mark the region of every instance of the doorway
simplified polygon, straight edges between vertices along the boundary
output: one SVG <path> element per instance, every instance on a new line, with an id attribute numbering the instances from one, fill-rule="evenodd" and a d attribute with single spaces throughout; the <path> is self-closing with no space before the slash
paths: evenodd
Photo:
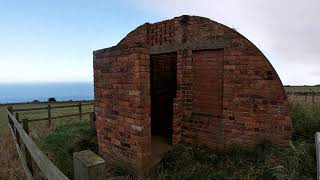
<path id="1" fill-rule="evenodd" d="M 158 54 L 150 56 L 150 69 L 151 97 L 151 128 L 152 142 L 152 146 L 154 146 L 156 151 L 165 151 L 161 149 L 166 149 L 166 145 L 167 146 L 172 144 L 173 122 L 173 102 L 176 95 L 176 86 L 177 82 L 176 79 L 177 53 L 168 53 L 166 54 Z"/>

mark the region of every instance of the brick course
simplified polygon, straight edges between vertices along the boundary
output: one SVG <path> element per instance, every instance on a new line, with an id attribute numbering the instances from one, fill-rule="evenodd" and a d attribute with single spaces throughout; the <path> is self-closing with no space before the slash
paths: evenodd
<path id="1" fill-rule="evenodd" d="M 288 101 L 281 82 L 275 70 L 260 50 L 244 37 L 232 29 L 206 18 L 193 16 L 183 16 L 152 24 L 146 23 L 130 33 L 116 46 L 100 50 L 94 51 L 94 83 L 96 114 L 97 119 L 96 123 L 100 153 L 106 158 L 119 159 L 137 168 L 143 168 L 150 160 L 151 153 L 150 78 L 150 55 L 155 54 L 176 53 L 177 59 L 177 85 L 176 96 L 173 101 L 173 129 L 172 140 L 173 144 L 183 141 L 203 143 L 213 148 L 221 148 L 234 144 L 251 147 L 260 141 L 266 139 L 278 144 L 287 144 L 291 137 L 291 121 L 288 109 Z"/>

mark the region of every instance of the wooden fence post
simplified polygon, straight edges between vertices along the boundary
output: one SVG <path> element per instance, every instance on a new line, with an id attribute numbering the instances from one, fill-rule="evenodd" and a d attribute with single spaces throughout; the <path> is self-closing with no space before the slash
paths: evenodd
<path id="1" fill-rule="evenodd" d="M 313 90 L 312 95 L 312 102 L 314 105 L 315 101 L 315 92 Z"/>
<path id="2" fill-rule="evenodd" d="M 81 122 L 82 119 L 82 103 L 80 101 L 79 106 L 79 116 Z"/>
<path id="3" fill-rule="evenodd" d="M 17 129 L 16 128 L 15 126 L 14 129 L 14 130 L 17 142 L 20 147 L 21 147 L 21 142 L 19 133 Z M 19 113 L 16 112 L 16 116 L 15 116 L 17 121 L 19 122 Z M 11 111 L 12 116 L 13 115 L 13 111 Z"/>
<path id="4" fill-rule="evenodd" d="M 51 125 L 51 105 L 48 101 L 48 123 L 50 127 Z"/>
<path id="5" fill-rule="evenodd" d="M 307 97 L 308 93 L 306 91 L 305 93 L 305 102 L 307 102 Z"/>
<path id="6" fill-rule="evenodd" d="M 12 115 L 13 113 L 13 108 L 14 107 L 10 106 L 9 105 L 8 110 Z"/>
<path id="7" fill-rule="evenodd" d="M 11 126 L 14 131 L 13 123 L 11 118 L 8 113 L 8 119 L 9 123 Z M 12 106 L 8 106 L 7 109 L 11 114 L 13 113 L 13 109 Z"/>
<path id="8" fill-rule="evenodd" d="M 16 112 L 15 115 L 17 121 L 20 122 L 20 117 L 18 112 Z"/>
<path id="9" fill-rule="evenodd" d="M 33 175 L 32 160 L 31 156 L 28 150 L 26 149 L 28 148 L 24 148 L 24 151 L 26 163 L 31 174 Z M 29 132 L 28 119 L 23 119 L 23 128 L 28 135 L 29 135 Z"/>
<path id="10" fill-rule="evenodd" d="M 90 126 L 93 131 L 96 132 L 95 119 L 95 112 L 91 112 L 90 115 Z"/>

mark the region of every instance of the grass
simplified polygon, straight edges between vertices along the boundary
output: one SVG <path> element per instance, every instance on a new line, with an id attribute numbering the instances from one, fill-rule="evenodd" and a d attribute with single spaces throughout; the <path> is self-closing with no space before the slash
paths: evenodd
<path id="1" fill-rule="evenodd" d="M 307 99 L 305 99 L 305 96 L 301 95 L 289 95 L 288 97 L 290 102 L 299 103 L 302 105 L 305 105 L 310 106 L 308 105 L 313 103 L 312 100 L 312 96 L 310 95 L 307 96 Z M 316 103 L 320 103 L 320 96 L 314 96 L 315 105 Z"/>
<path id="2" fill-rule="evenodd" d="M 72 155 L 74 152 L 78 152 L 83 150 L 90 149 L 97 153 L 97 140 L 95 137 L 95 133 L 89 128 L 87 123 L 73 123 L 75 124 L 64 125 L 57 128 L 47 136 L 43 140 L 41 144 L 41 148 L 47 155 L 52 162 L 66 175 L 72 179 L 73 177 L 73 162 Z"/>
<path id="3" fill-rule="evenodd" d="M 320 85 L 316 85 L 318 86 L 285 86 L 286 93 L 287 92 L 320 92 Z M 307 97 L 305 95 L 293 94 L 288 95 L 290 102 L 293 102 L 305 104 L 307 105 L 313 102 L 312 98 L 312 94 L 309 93 Z M 314 99 L 315 103 L 320 103 L 320 96 L 316 95 L 315 94 Z"/>
<path id="4" fill-rule="evenodd" d="M 314 135 L 320 128 L 320 105 L 311 105 L 291 104 L 290 109 L 294 130 L 292 142 L 289 147 L 280 147 L 269 142 L 264 142 L 258 145 L 253 149 L 244 149 L 237 147 L 231 147 L 223 151 L 212 150 L 202 145 L 182 144 L 175 146 L 173 150 L 165 154 L 160 164 L 152 178 L 161 180 L 168 179 L 280 179 L 316 179 L 316 159 L 314 141 Z"/>
<path id="5" fill-rule="evenodd" d="M 97 152 L 95 134 L 91 130 L 89 124 L 89 115 L 84 115 L 81 122 L 78 116 L 55 119 L 52 121 L 52 125 L 49 127 L 47 121 L 38 122 L 30 123 L 29 127 L 30 133 L 31 138 L 35 141 L 38 146 L 59 169 L 67 176 L 71 179 L 73 179 L 73 170 L 72 157 L 73 153 L 79 151 L 92 148 L 91 149 Z M 31 119 L 34 118 L 38 118 L 47 117 L 47 110 L 37 110 L 39 111 L 28 112 L 24 112 L 20 114 L 20 119 L 27 118 Z M 52 111 L 52 116 L 59 116 L 63 115 L 79 113 L 78 108 L 76 107 L 70 107 L 72 108 L 54 109 Z M 93 112 L 93 106 L 83 106 L 83 112 Z M 67 102 L 62 105 L 72 104 L 76 104 L 71 102 Z M 52 104 L 52 106 L 56 106 L 58 104 Z"/>
<path id="6" fill-rule="evenodd" d="M 78 117 L 72 117 L 56 119 L 52 120 L 52 126 L 49 127 L 47 121 L 30 123 L 29 126 L 31 137 L 40 148 L 52 161 L 60 169 L 68 176 L 72 178 L 72 164 L 70 164 L 70 158 L 72 158 L 72 153 L 78 150 L 86 149 L 91 147 L 95 140 L 96 139 L 92 138 L 93 134 L 89 129 L 89 115 L 84 115 L 81 122 Z M 11 180 L 12 179 L 24 179 L 24 173 L 19 161 L 14 144 L 9 131 L 7 123 L 6 106 L 0 106 L 0 133 L 1 137 L 0 142 L 0 162 L 1 166 L 0 171 L 0 180 L 5 179 Z M 29 119 L 47 117 L 47 110 L 37 110 L 39 111 L 20 112 L 20 119 L 27 118 Z M 54 109 L 52 112 L 52 116 L 56 116 L 70 114 L 78 113 L 78 108 L 65 108 L 63 109 Z M 15 108 L 22 108 L 43 107 L 47 105 L 44 103 L 28 103 L 24 104 L 16 104 L 12 106 Z M 75 104 L 75 102 L 61 102 L 59 103 L 52 103 L 52 106 Z M 88 112 L 93 110 L 93 106 L 83 106 L 83 112 Z"/>
<path id="7" fill-rule="evenodd" d="M 128 179 L 154 179 L 158 180 L 171 179 L 276 179 L 316 179 L 316 164 L 314 140 L 314 135 L 320 128 L 320 104 L 303 104 L 294 103 L 290 105 L 290 109 L 294 130 L 292 142 L 289 147 L 280 147 L 269 142 L 263 142 L 252 149 L 244 149 L 237 147 L 230 147 L 224 150 L 212 150 L 200 144 L 180 144 L 174 147 L 172 151 L 165 153 L 162 160 L 158 165 L 145 175 L 136 175 L 129 170 L 124 169 L 120 166 L 110 165 L 109 170 L 110 176 L 121 176 Z M 48 128 L 47 122 L 36 123 L 30 124 L 31 136 L 54 163 L 67 175 L 72 178 L 72 153 L 80 150 L 89 149 L 96 151 L 96 139 L 88 127 L 88 118 L 81 123 L 78 118 L 69 118 L 56 120 L 51 128 Z M 9 176 L 18 177 L 24 172 L 13 169 L 14 165 L 19 165 L 19 160 L 6 168 L 12 172 Z M 29 117 L 29 118 L 46 116 L 46 111 L 40 111 L 36 114 L 21 114 L 21 117 Z M 59 114 L 72 113 L 77 110 L 70 109 L 59 112 L 54 112 Z M 0 127 L 4 127 L 4 123 L 0 121 Z M 0 172 L 0 178 L 5 173 L 0 171 Z M 0 150 L 10 152 L 8 148 L 5 150 Z M 7 144 L 10 145 L 9 139 Z M 13 174 L 18 172 L 18 175 Z"/>
<path id="8" fill-rule="evenodd" d="M 134 174 L 129 170 L 118 167 L 119 171 L 113 170 L 114 176 L 120 176 L 125 179 L 146 179 L 165 180 L 169 179 L 176 180 L 200 180 L 215 179 L 219 180 L 230 179 L 249 180 L 253 179 L 266 180 L 275 180 L 290 179 L 294 180 L 307 179 L 316 179 L 316 158 L 314 140 L 314 135 L 320 128 L 320 105 L 304 104 L 295 104 L 289 106 L 292 117 L 294 130 L 292 142 L 286 147 L 281 147 L 266 141 L 259 144 L 254 149 L 244 149 L 236 146 L 228 148 L 224 150 L 213 150 L 201 144 L 178 144 L 170 151 L 164 154 L 160 163 L 149 172 L 142 176 Z"/>
<path id="9" fill-rule="evenodd" d="M 165 154 L 159 167 L 155 175 L 154 179 L 237 179 L 314 179 L 316 176 L 316 163 L 314 151 L 314 146 L 311 144 L 297 143 L 294 147 L 288 148 L 279 147 L 268 142 L 265 142 L 260 144 L 254 149 L 249 150 L 233 147 L 223 151 L 212 150 L 203 145 L 180 144 L 175 147 L 172 151 Z"/>
<path id="10" fill-rule="evenodd" d="M 320 85 L 316 85 L 318 86 L 285 86 L 285 90 L 288 92 L 320 92 Z"/>
<path id="11" fill-rule="evenodd" d="M 55 119 L 52 120 L 52 124 L 49 128 L 48 123 L 48 121 L 34 122 L 30 123 L 29 126 L 30 131 L 30 135 L 35 142 L 40 146 L 44 139 L 48 134 L 53 132 L 58 128 L 62 126 L 71 126 L 74 124 L 80 123 L 79 117 L 75 116 L 71 117 L 70 117 Z M 35 111 L 19 112 L 20 119 L 28 118 L 29 119 L 39 118 L 43 118 L 48 116 L 48 111 L 46 110 L 37 110 Z M 52 108 L 51 114 L 52 112 L 52 116 L 58 116 L 70 114 L 74 114 L 79 113 L 79 111 L 77 107 L 69 107 L 71 108 L 53 109 Z M 67 105 L 75 104 L 75 102 L 64 102 L 62 103 L 52 103 L 51 102 L 52 106 Z M 92 105 L 90 106 L 83 106 L 83 112 L 91 112 L 93 111 L 93 107 Z M 89 115 L 84 115 L 83 118 L 82 122 L 87 124 L 87 127 L 89 127 Z M 42 103 L 41 103 L 37 103 L 32 105 L 32 107 L 43 107 L 47 105 Z M 25 106 L 30 107 L 30 103 L 29 105 L 14 106 L 14 108 L 25 108 Z"/>
<path id="12" fill-rule="evenodd" d="M 25 179 L 23 170 L 19 160 L 18 155 L 16 152 L 15 146 L 9 130 L 7 127 L 7 115 L 3 106 L 0 106 L 0 180 L 20 180 Z"/>
<path id="13" fill-rule="evenodd" d="M 293 127 L 294 127 L 293 139 L 294 141 L 298 141 L 310 143 L 314 143 L 314 134 L 320 130 L 320 104 L 315 104 L 313 105 L 309 104 L 305 104 L 293 103 L 295 104 L 290 104 L 290 109 Z"/>

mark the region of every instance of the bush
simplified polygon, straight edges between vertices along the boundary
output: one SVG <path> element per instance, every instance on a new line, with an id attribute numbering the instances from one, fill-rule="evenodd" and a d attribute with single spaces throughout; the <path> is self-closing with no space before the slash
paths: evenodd
<path id="1" fill-rule="evenodd" d="M 314 143 L 314 134 L 320 130 L 320 105 L 314 104 L 316 105 L 308 104 L 303 105 L 299 104 L 290 104 L 289 108 L 290 108 L 291 115 L 294 133 L 293 131 L 293 140 L 304 141 L 308 142 L 309 143 Z"/>
<path id="2" fill-rule="evenodd" d="M 56 99 L 54 97 L 50 97 L 48 100 L 48 102 L 56 102 Z"/>

